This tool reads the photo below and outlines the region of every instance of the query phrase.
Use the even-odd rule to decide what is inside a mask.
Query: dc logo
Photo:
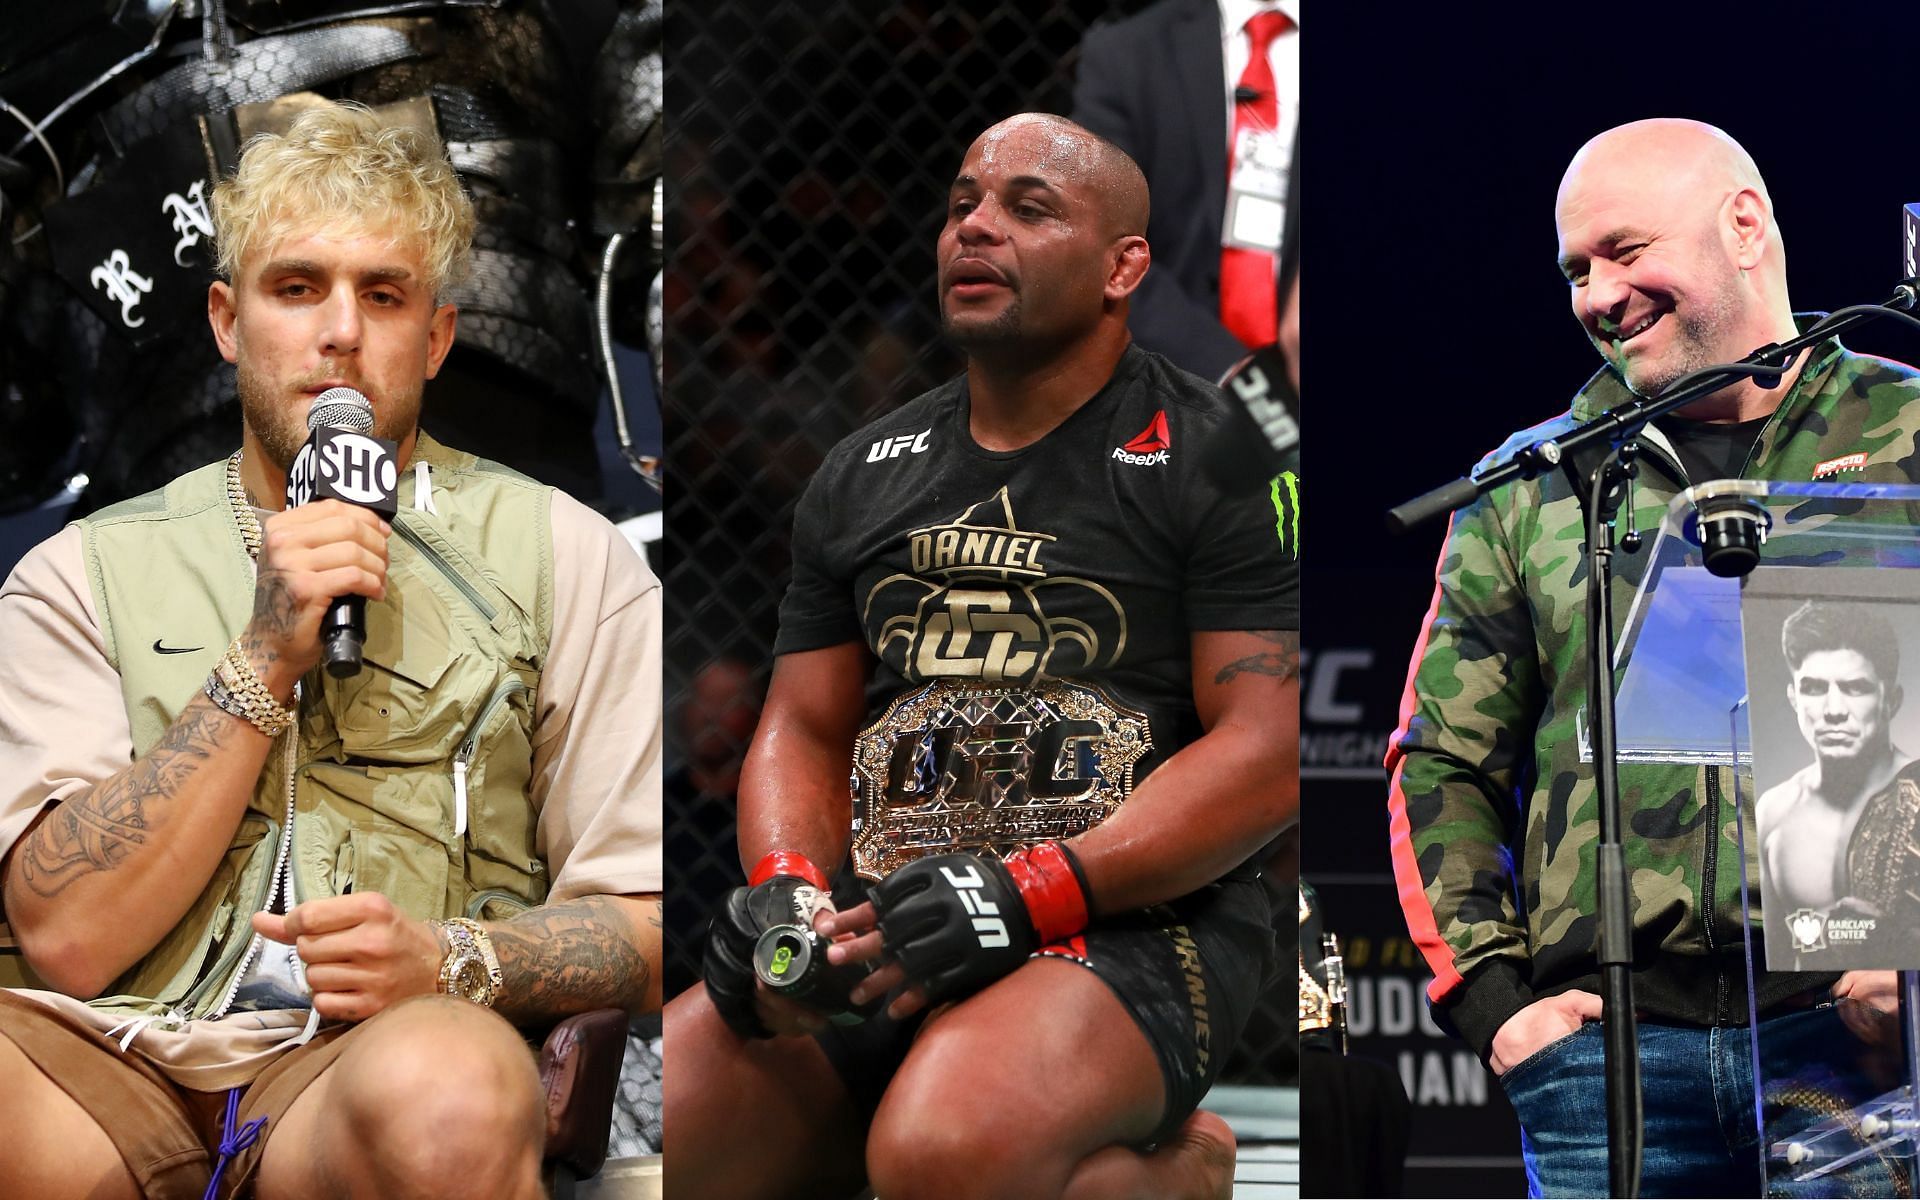
[[[397,465],[378,441],[357,433],[338,432],[321,446],[319,469],[321,474],[343,498],[362,504],[371,505],[393,494],[397,483]]]

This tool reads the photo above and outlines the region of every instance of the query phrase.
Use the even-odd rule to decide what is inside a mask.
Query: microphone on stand
[[[286,503],[290,507],[321,499],[337,499],[370,509],[391,523],[397,514],[398,444],[371,436],[373,409],[364,395],[349,387],[334,387],[317,396],[310,409],[308,421],[310,436],[289,470]],[[322,662],[330,676],[344,679],[360,672],[365,640],[365,596],[351,595],[335,598],[321,624]]]

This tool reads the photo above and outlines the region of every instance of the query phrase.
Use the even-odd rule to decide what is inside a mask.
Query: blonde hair
[[[364,105],[331,102],[302,112],[283,133],[262,133],[248,140],[235,173],[215,186],[211,202],[219,273],[231,282],[242,260],[251,252],[298,231],[391,232],[396,243],[419,246],[432,295],[437,299],[467,276],[475,221],[472,205],[437,141],[411,128],[385,124]]]

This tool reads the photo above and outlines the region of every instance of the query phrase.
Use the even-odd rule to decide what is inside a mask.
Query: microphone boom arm
[[[1620,444],[1636,435],[1648,422],[1747,377],[1773,379],[1772,387],[1801,350],[1842,330],[1882,316],[1894,316],[1920,329],[1920,322],[1907,312],[1920,302],[1920,278],[1902,281],[1889,299],[1879,304],[1854,306],[1835,311],[1788,341],[1760,347],[1738,362],[1707,367],[1681,378],[1655,397],[1637,399],[1609,410],[1559,437],[1533,443],[1477,475],[1459,478],[1390,509],[1385,517],[1389,530],[1397,535],[1468,504],[1494,489],[1519,479],[1531,479],[1557,466],[1566,456],[1597,443]]]

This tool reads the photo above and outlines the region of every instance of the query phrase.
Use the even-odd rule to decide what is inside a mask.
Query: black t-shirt
[[[867,695],[873,713],[906,688],[944,677],[1018,684],[1049,678],[1099,682],[1119,700],[1148,712],[1164,753],[1195,737],[1189,638],[1192,631],[1298,629],[1298,481],[1287,475],[1244,495],[1225,496],[1203,469],[1201,447],[1227,417],[1229,401],[1218,389],[1133,346],[1102,390],[1043,439],[1016,451],[996,452],[979,447],[968,432],[969,398],[964,377],[948,382],[851,436],[831,451],[800,502],[795,524],[793,581],[782,603],[776,654],[863,640],[881,661]]]
[[[1717,479],[1740,478],[1745,464],[1770,415],[1738,423],[1717,423],[1691,420],[1669,415],[1656,420],[1655,424],[1671,442],[1690,481],[1695,484]]]

